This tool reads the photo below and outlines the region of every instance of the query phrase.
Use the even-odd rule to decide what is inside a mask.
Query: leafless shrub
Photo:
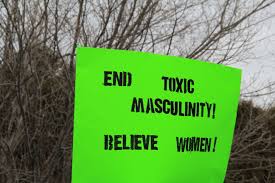
[[[275,173],[274,169],[275,163],[275,113],[274,107],[268,110],[264,110],[258,107],[255,107],[251,101],[249,102],[242,101],[239,105],[237,123],[235,128],[234,141],[232,148],[231,156],[227,173],[226,182],[275,182]]]

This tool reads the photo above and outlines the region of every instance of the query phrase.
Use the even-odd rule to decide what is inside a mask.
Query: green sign
[[[88,48],[77,48],[75,99],[75,116],[74,126],[72,183],[210,183],[222,183],[225,177],[232,141],[240,90],[241,71],[230,67],[195,60],[130,51]]]

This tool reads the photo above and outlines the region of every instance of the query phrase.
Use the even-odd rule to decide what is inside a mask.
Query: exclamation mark
[[[216,104],[213,104],[213,110],[212,117],[214,120],[215,116],[216,108]]]
[[[213,152],[215,152],[216,145],[217,139],[217,137],[215,137],[214,142]]]

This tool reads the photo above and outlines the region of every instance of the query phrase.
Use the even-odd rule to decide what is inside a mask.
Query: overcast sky
[[[262,24],[261,28],[256,37],[257,40],[260,40],[264,38],[264,40],[260,41],[252,51],[255,56],[255,59],[248,60],[247,63],[236,64],[232,66],[236,67],[241,68],[243,73],[242,78],[242,88],[246,88],[250,82],[256,80],[254,84],[248,89],[251,90],[256,89],[262,86],[266,85],[270,82],[275,82],[275,17],[268,20]],[[262,105],[268,103],[274,103],[275,99],[275,93],[271,96],[259,97],[253,99],[257,105]],[[269,11],[270,15],[275,13],[275,6],[272,6]]]

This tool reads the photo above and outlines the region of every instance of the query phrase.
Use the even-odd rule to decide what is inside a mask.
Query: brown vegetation
[[[259,107],[255,107],[251,101],[241,101],[239,105],[238,111],[237,122],[235,127],[235,131],[231,154],[226,178],[226,182],[251,182],[262,183],[266,182],[271,183],[275,182],[275,172],[274,168],[275,162],[275,106],[265,110]]]

